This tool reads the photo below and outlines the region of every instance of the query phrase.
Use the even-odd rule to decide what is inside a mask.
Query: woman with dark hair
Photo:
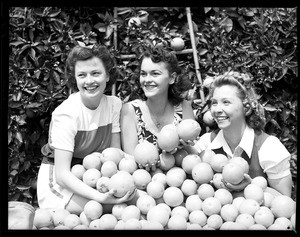
[[[140,62],[139,79],[140,87],[143,91],[142,98],[136,99],[123,105],[121,113],[121,135],[122,149],[128,154],[133,155],[135,148],[141,141],[146,140],[157,146],[157,135],[163,127],[168,124],[177,124],[183,119],[195,119],[191,105],[191,101],[185,99],[188,90],[192,88],[191,82],[187,76],[182,73],[181,69],[178,65],[178,61],[175,53],[161,48],[149,48],[141,55]],[[147,164],[144,166],[147,170],[154,169],[159,166],[159,162],[155,164]]]
[[[127,193],[123,198],[115,198],[112,192],[102,193],[86,184],[71,173],[71,168],[73,164],[81,163],[85,156],[94,152],[102,152],[105,148],[112,147],[120,148],[120,125],[119,121],[122,104],[121,100],[116,97],[103,94],[109,86],[116,80],[117,73],[114,59],[106,47],[96,45],[91,48],[76,46],[71,50],[66,61],[66,78],[71,82],[76,83],[78,91],[72,94],[53,111],[50,126],[48,143],[42,147],[42,152],[44,156],[39,170],[37,184],[37,195],[39,207],[51,209],[64,208],[75,214],[80,214],[83,210],[85,203],[90,200],[94,200],[104,204],[111,204],[124,202],[131,199],[134,195]]]
[[[216,154],[220,153],[226,155],[230,159],[237,156],[245,159],[249,165],[249,175],[245,174],[245,179],[239,184],[235,185],[227,183],[223,184],[233,191],[242,189],[251,182],[251,178],[258,176],[262,176],[267,179],[269,187],[273,188],[284,195],[291,196],[292,182],[289,159],[291,155],[277,137],[267,134],[263,131],[265,126],[265,119],[263,106],[258,102],[258,98],[251,84],[252,78],[247,74],[231,71],[223,74],[214,78],[210,90],[211,101],[210,110],[213,117],[219,128],[215,131],[203,134],[195,144],[195,148],[200,152],[206,149],[212,149]]]

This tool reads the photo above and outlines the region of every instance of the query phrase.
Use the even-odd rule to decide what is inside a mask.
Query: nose
[[[92,78],[91,74],[87,74],[86,79],[86,83],[92,83],[93,81],[93,76]]]
[[[211,110],[212,114],[217,113],[221,113],[222,111],[222,106],[218,103],[215,104],[211,106]]]

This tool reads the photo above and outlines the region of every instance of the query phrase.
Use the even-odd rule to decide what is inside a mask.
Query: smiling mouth
[[[216,116],[216,121],[219,122],[221,122],[228,119],[228,116],[218,116],[217,118]]]
[[[84,89],[89,93],[94,93],[98,88],[98,86],[96,85],[94,86],[85,86]]]
[[[156,85],[144,85],[144,88],[147,90],[151,90],[157,87]]]

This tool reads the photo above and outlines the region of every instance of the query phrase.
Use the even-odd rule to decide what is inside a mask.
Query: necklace
[[[158,129],[161,128],[161,127],[163,123],[164,122],[160,122],[159,119],[156,118],[153,114],[148,104],[147,105],[147,101],[146,103],[148,108],[151,119],[155,125]]]

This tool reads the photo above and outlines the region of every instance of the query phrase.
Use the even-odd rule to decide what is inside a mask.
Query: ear
[[[175,80],[177,76],[177,73],[175,72],[173,72],[170,76],[169,84],[174,84]]]
[[[252,112],[252,109],[249,103],[248,102],[244,104],[244,106],[245,116],[249,116]]]
[[[107,76],[106,81],[107,82],[109,82],[110,78],[111,77]]]

